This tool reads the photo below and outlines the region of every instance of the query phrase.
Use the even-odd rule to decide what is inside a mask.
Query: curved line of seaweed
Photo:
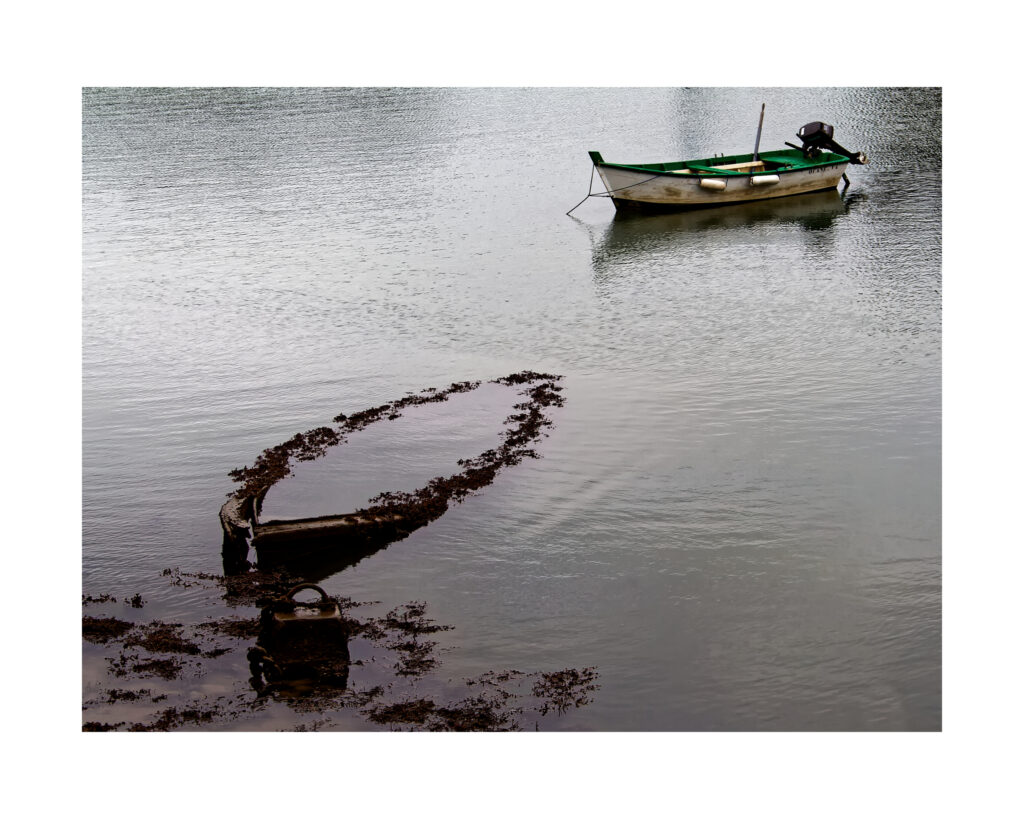
[[[518,464],[526,457],[540,457],[531,446],[553,422],[544,414],[547,407],[565,405],[557,383],[563,376],[529,371],[523,371],[490,381],[508,386],[525,386],[519,393],[528,399],[513,406],[516,412],[504,420],[507,430],[499,447],[487,450],[474,458],[458,461],[463,471],[450,476],[433,478],[426,486],[413,492],[383,492],[371,499],[369,507],[353,512],[361,517],[373,519],[383,516],[402,516],[413,529],[444,514],[451,500],[460,502],[469,494],[491,483],[501,468]],[[230,471],[229,476],[243,486],[228,495],[242,500],[252,498],[258,502],[274,484],[291,474],[293,462],[311,461],[325,454],[330,448],[344,443],[351,432],[364,429],[372,423],[399,418],[407,407],[448,400],[451,395],[472,391],[481,385],[480,381],[454,382],[443,390],[429,388],[394,401],[349,415],[340,414],[333,419],[337,427],[319,427],[296,435],[282,444],[264,450],[251,466]]]

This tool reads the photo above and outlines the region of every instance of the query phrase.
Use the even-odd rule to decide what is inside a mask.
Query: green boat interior
[[[714,157],[710,158],[664,163],[630,164],[606,163],[598,152],[592,150],[589,155],[595,164],[656,173],[664,173],[731,176],[794,171],[815,167],[844,164],[851,161],[849,157],[831,152],[823,152],[816,156],[807,156],[800,150],[761,151],[756,162],[753,154]]]

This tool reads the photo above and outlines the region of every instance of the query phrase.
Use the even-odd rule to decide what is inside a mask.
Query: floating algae
[[[320,459],[329,449],[345,442],[349,434],[382,420],[398,419],[407,407],[446,401],[453,395],[478,389],[480,381],[455,382],[442,391],[434,388],[349,415],[340,414],[333,419],[337,427],[321,427],[296,435],[284,443],[264,451],[251,466],[232,471],[229,477],[241,484],[221,509],[226,574],[246,571],[250,540],[261,568],[329,562],[335,572],[442,516],[451,504],[492,483],[500,469],[540,456],[531,446],[552,423],[545,410],[564,404],[558,375],[521,371],[489,382],[520,388],[521,401],[504,421],[505,431],[499,446],[458,462],[463,469],[454,475],[433,478],[421,488],[411,492],[385,491],[370,499],[369,506],[344,514],[283,521],[260,521],[261,506],[268,490],[290,474],[295,462]]]

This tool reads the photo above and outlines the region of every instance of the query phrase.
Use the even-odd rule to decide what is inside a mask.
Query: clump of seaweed
[[[152,692],[148,689],[135,690],[123,689],[110,689],[105,692],[107,696],[106,702],[111,703],[122,701],[136,701],[145,698],[151,698]]]
[[[503,696],[504,692],[495,693],[483,693],[437,709],[432,719],[426,726],[430,731],[514,731],[520,728],[515,718],[523,712],[523,708],[510,706],[508,701],[512,698]]]
[[[162,576],[169,577],[171,585],[187,588],[194,586],[221,587],[225,592],[225,598],[229,605],[237,606],[252,605],[264,605],[267,600],[283,595],[289,589],[303,580],[282,570],[247,570],[238,574],[220,575],[198,572],[184,572],[179,568],[172,569],[168,568],[162,571]]]
[[[430,699],[413,699],[385,705],[374,706],[365,712],[371,721],[380,724],[410,723],[423,724],[436,711],[437,705]]]
[[[161,573],[162,576],[169,577],[171,585],[187,588],[195,586],[203,586],[205,581],[221,582],[222,576],[199,572],[183,572],[178,568],[171,569],[166,567]]]
[[[529,708],[542,716],[554,713],[560,716],[572,708],[583,707],[591,701],[590,694],[599,689],[595,667],[581,669],[566,669],[556,672],[532,674],[511,670],[501,672],[491,671],[478,678],[466,680],[466,685],[482,689],[467,697],[441,706],[429,698],[408,699],[393,703],[378,703],[362,711],[369,720],[377,724],[404,727],[411,730],[446,731],[520,731],[519,721]],[[517,689],[516,683],[532,678],[536,679],[531,692],[534,702],[529,703]]]
[[[504,731],[517,730],[519,726],[515,719],[522,712],[522,708],[508,706],[507,699],[492,693],[485,693],[444,705],[439,705],[427,698],[413,699],[385,705],[377,705],[363,711],[370,721],[381,725],[398,726],[404,725],[412,728],[433,731]]]
[[[543,702],[537,711],[544,716],[553,710],[562,715],[571,708],[580,708],[592,701],[590,695],[600,687],[596,683],[597,675],[595,666],[581,669],[568,668],[560,671],[539,674],[540,679],[533,685],[532,694]]]
[[[330,718],[324,719],[314,720],[307,724],[305,723],[295,726],[292,730],[296,732],[318,732],[321,728],[329,727],[334,723]]]
[[[201,650],[197,644],[183,636],[181,624],[168,624],[157,620],[138,629],[124,640],[124,647],[139,647],[151,653],[166,653],[198,655]]]
[[[344,438],[339,432],[329,427],[319,427],[304,433],[298,433],[284,443],[266,450],[259,455],[252,466],[232,470],[228,475],[234,480],[244,485],[234,493],[236,497],[258,496],[275,483],[290,474],[290,462],[293,458],[302,461],[312,460],[324,454],[328,448],[341,442]]]
[[[540,373],[528,370],[526,370],[516,373],[493,380],[493,383],[497,383],[509,385],[519,385],[534,382],[550,382],[559,380],[562,376],[552,374]]]
[[[433,653],[437,645],[436,641],[421,639],[421,635],[450,630],[452,626],[442,626],[425,617],[426,604],[421,602],[411,602],[390,611],[383,618],[365,625],[366,630],[375,628],[374,632],[385,639],[381,642],[385,647],[396,652],[399,660],[393,665],[397,675],[407,677],[421,676],[436,667],[439,662]]]
[[[82,605],[99,604],[106,603],[117,602],[117,598],[109,594],[104,593],[97,596],[82,594]],[[124,605],[134,608],[143,608],[146,602],[140,593],[137,593],[131,597],[123,598]]]
[[[211,723],[223,713],[218,706],[203,708],[199,707],[185,708],[178,708],[173,706],[161,711],[152,722],[145,723],[137,722],[127,729],[134,732],[153,731],[168,731],[189,724],[201,725]]]
[[[82,732],[106,732],[115,731],[127,724],[125,722],[109,723],[94,721],[88,721],[83,723]]]
[[[131,623],[111,617],[99,618],[88,616],[82,616],[82,633],[85,640],[95,643],[105,643],[109,641],[118,639],[132,628]]]
[[[439,625],[425,616],[426,608],[426,602],[413,601],[391,610],[382,618],[378,621],[383,628],[398,631],[416,637],[422,634],[451,630],[453,626]]]
[[[227,649],[216,648],[204,653],[198,644],[185,636],[182,624],[169,624],[158,620],[147,624],[135,625],[112,618],[96,618],[83,616],[83,637],[87,640],[98,643],[119,642],[122,650],[117,657],[107,657],[111,673],[116,677],[157,677],[168,680],[179,678],[185,667],[180,655],[211,658],[226,653]],[[151,655],[179,655],[175,656],[152,656],[144,659],[137,653],[124,649],[140,649]]]
[[[116,602],[116,598],[109,594],[104,593],[96,596],[82,594],[82,605],[112,602]]]
[[[178,679],[184,669],[184,663],[175,658],[160,658],[140,659],[139,655],[122,652],[118,657],[109,659],[111,672],[117,677],[157,677],[167,680]]]
[[[260,620],[257,616],[250,618],[223,618],[198,625],[196,629],[210,631],[238,639],[256,639],[260,629]]]

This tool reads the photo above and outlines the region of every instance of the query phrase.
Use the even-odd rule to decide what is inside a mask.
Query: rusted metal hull
[[[252,544],[260,567],[271,567],[288,564],[332,552],[339,557],[350,556],[357,559],[389,543],[404,537],[420,525],[404,520],[401,515],[367,516],[349,514],[297,520],[258,522],[254,523]]]
[[[680,209],[765,200],[829,189],[837,187],[848,163],[809,168],[778,174],[779,181],[769,185],[752,184],[750,175],[738,175],[730,177],[716,177],[714,181],[724,183],[720,189],[705,187],[700,183],[708,177],[695,174],[672,172],[659,173],[605,165],[597,165],[597,171],[617,208]]]
[[[429,518],[409,519],[400,514],[378,514],[356,513],[303,519],[259,521],[259,499],[233,497],[223,505],[220,514],[224,535],[223,554],[226,574],[242,573],[249,568],[248,555],[250,545],[255,552],[258,568],[265,569],[301,565],[309,568],[314,564],[332,565],[337,569],[355,563],[391,543],[404,537],[429,522]]]

